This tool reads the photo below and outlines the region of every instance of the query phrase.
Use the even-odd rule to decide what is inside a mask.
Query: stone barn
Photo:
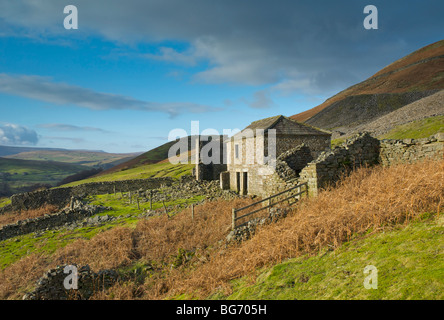
[[[249,194],[265,197],[285,189],[287,178],[297,178],[299,173],[309,162],[318,157],[321,152],[330,150],[331,142],[331,133],[303,124],[284,116],[280,115],[253,122],[243,130],[225,141],[227,154],[227,171],[220,173],[221,188],[230,189],[245,195]]]

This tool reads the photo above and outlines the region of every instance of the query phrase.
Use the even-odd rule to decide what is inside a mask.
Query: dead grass
[[[246,199],[229,202],[223,201],[208,202],[196,208],[195,221],[191,220],[190,210],[184,210],[169,220],[166,216],[141,220],[134,229],[119,227],[103,232],[89,240],[79,240],[59,250],[52,256],[33,254],[9,266],[0,273],[0,298],[20,298],[20,294],[48,269],[64,263],[89,264],[93,270],[130,266],[139,263],[153,267],[142,284],[131,281],[122,282],[105,292],[96,293],[95,299],[162,299],[183,294],[203,299],[220,287],[230,293],[229,281],[244,276],[254,276],[258,268],[269,266],[306,253],[315,253],[326,247],[335,248],[355,237],[393,227],[394,224],[404,224],[421,216],[425,212],[440,213],[444,197],[444,161],[428,161],[422,163],[385,168],[359,169],[334,188],[321,192],[318,197],[305,201],[286,218],[277,223],[262,227],[253,238],[238,245],[227,247],[220,242],[230,230],[231,207],[240,207],[253,201]]]
[[[291,216],[276,223],[263,228],[250,240],[219,255],[214,255],[211,260],[185,275],[183,270],[173,270],[169,276],[164,279],[164,284],[155,284],[169,294],[193,293],[200,298],[205,297],[219,287],[224,288],[229,292],[228,281],[247,275],[253,275],[257,268],[272,265],[304,253],[315,253],[328,246],[334,248],[356,236],[362,235],[370,231],[375,232],[391,227],[395,224],[404,223],[417,218],[425,212],[440,212],[444,197],[444,161],[437,162],[429,161],[412,165],[401,165],[387,169],[379,168],[358,170],[333,189],[323,192],[316,198],[303,203]],[[167,295],[159,291],[148,296],[151,298],[163,298]]]
[[[50,214],[55,213],[58,211],[58,207],[52,205],[48,205],[38,209],[30,210],[15,212],[11,212],[0,215],[0,227],[20,221],[39,217],[43,216],[46,214]]]

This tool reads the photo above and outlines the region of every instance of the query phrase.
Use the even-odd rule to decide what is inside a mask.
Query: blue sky
[[[444,21],[444,1],[340,1],[182,0],[94,0],[18,0],[12,1],[0,0],[0,144],[123,152],[146,151],[166,142],[170,130],[181,128],[190,131],[191,121],[200,121],[200,129],[213,128],[222,133],[223,129],[242,129],[252,121],[280,114],[289,116],[312,108],[343,89],[367,78],[390,63],[419,48],[443,39]],[[364,6],[372,4],[378,8],[378,30],[367,30],[363,28]],[[75,5],[78,10],[78,30],[66,30],[63,26],[65,5]]]

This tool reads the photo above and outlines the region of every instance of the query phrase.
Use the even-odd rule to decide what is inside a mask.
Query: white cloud
[[[0,145],[36,145],[38,141],[38,137],[37,133],[33,130],[27,128],[16,124],[5,124],[0,127]]]
[[[0,92],[21,96],[60,105],[74,105],[94,110],[108,110],[112,109],[119,110],[132,109],[130,110],[153,111],[167,113],[172,116],[182,113],[200,113],[218,110],[209,106],[186,102],[174,102],[160,103],[144,101],[127,96],[98,92],[85,88],[62,83],[58,83],[52,82],[50,78],[38,76],[22,75],[9,75],[4,73],[0,75]]]

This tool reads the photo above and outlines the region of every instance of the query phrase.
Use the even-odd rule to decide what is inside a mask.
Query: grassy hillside
[[[170,148],[178,141],[172,141],[166,143],[140,155],[130,160],[103,171],[93,177],[65,185],[63,186],[72,186],[90,182],[111,181],[122,180],[143,179],[153,177],[169,177],[178,178],[184,175],[190,175],[194,166],[190,160],[188,164],[182,164],[174,165],[169,162],[168,155]],[[191,137],[186,137],[188,144],[188,151],[183,154],[184,159],[191,160]]]
[[[126,170],[157,163],[163,161],[168,158],[168,154],[169,150],[173,145],[177,143],[177,141],[171,141],[164,144],[146,152],[128,161],[122,163],[114,167],[99,174],[99,176],[103,176],[116,173],[116,172]],[[191,148],[191,137],[187,137],[188,141],[189,152]]]
[[[0,298],[19,299],[24,292],[33,288],[35,281],[46,270],[65,263],[89,264],[94,271],[109,268],[119,271],[122,277],[120,282],[105,292],[97,292],[94,297],[98,299],[154,299],[268,297],[319,299],[331,298],[400,299],[419,298],[442,299],[443,286],[442,269],[442,220],[438,220],[441,214],[444,185],[444,163],[440,161],[428,161],[420,163],[387,168],[377,167],[357,170],[334,188],[321,192],[318,197],[306,200],[292,210],[286,218],[259,229],[250,240],[228,246],[223,241],[230,230],[232,208],[246,206],[252,199],[239,199],[232,201],[213,201],[197,206],[192,221],[189,208],[178,212],[171,218],[164,215],[138,219],[135,204],[113,203],[114,210],[104,213],[108,215],[121,215],[124,219],[110,222],[99,227],[83,226],[73,230],[56,230],[9,239],[0,243],[0,254],[3,268],[0,272]],[[363,268],[371,263],[379,269],[379,291],[362,292]],[[107,205],[114,201],[112,196],[96,196],[93,201]],[[296,289],[301,289],[302,293],[295,293]]]
[[[143,179],[154,177],[169,177],[178,178],[184,175],[190,175],[194,166],[190,164],[180,164],[174,165],[168,162],[159,163],[143,165],[139,166],[129,169],[118,171],[113,172],[109,172],[106,174],[100,174],[90,178],[78,181],[64,185],[61,187],[73,186],[91,182],[114,181],[124,180]]]
[[[58,182],[64,178],[87,169],[88,168],[84,166],[64,163],[60,162],[37,161],[0,158],[0,191],[7,195],[8,191],[14,193],[22,191],[25,188],[37,184],[46,184],[54,186]]]
[[[247,277],[232,282],[233,291],[230,295],[216,294],[210,298],[217,299],[266,300],[273,299],[285,300],[338,299],[352,300],[381,299],[391,299],[440,300],[444,299],[444,263],[443,254],[444,216],[434,219],[413,223],[404,228],[397,228],[393,230],[371,235],[364,238],[346,243],[334,251],[326,250],[314,256],[305,256],[289,260],[285,262],[260,271],[254,284]],[[378,289],[366,289],[363,284],[368,274],[364,274],[364,268],[368,265],[376,266],[378,273]]]
[[[442,89],[444,88],[444,40],[442,40],[418,50],[409,55],[398,60],[381,70],[368,79],[344,90],[327,100],[319,106],[293,116],[291,117],[298,121],[304,122],[311,118],[336,102],[339,106],[339,102],[349,97],[363,95],[374,95],[390,93],[394,94]]]

